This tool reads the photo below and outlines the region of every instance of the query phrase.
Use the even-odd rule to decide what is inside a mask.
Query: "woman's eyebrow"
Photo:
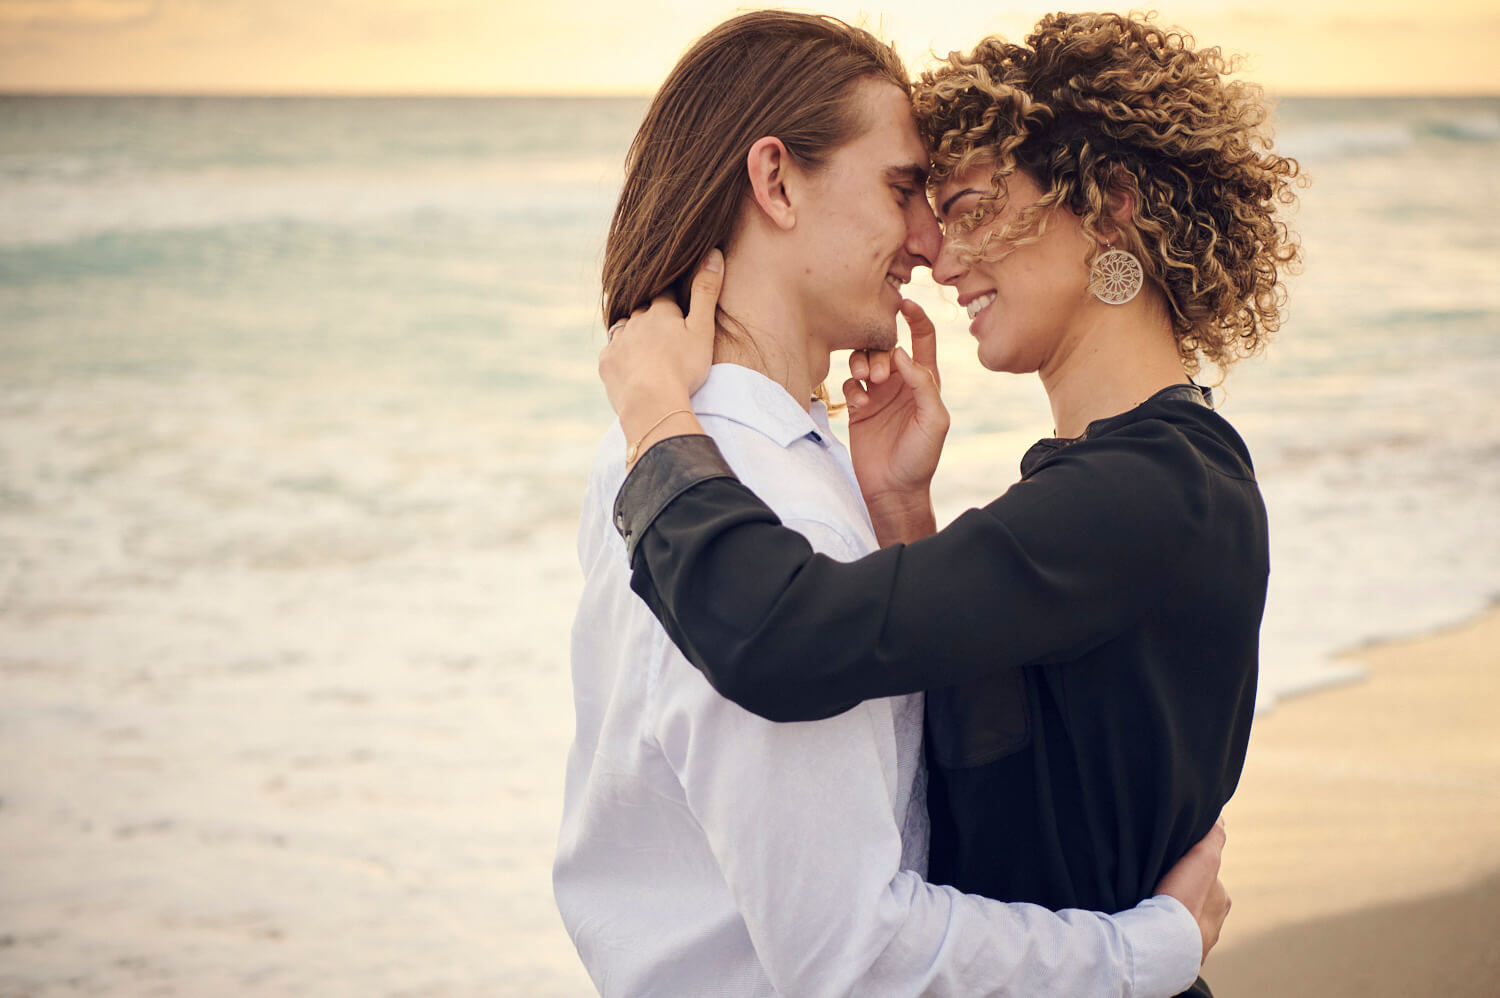
[[[952,195],[944,201],[940,207],[940,216],[946,217],[949,213],[953,204],[959,199],[969,194],[979,194],[981,192],[973,188],[966,188]]]

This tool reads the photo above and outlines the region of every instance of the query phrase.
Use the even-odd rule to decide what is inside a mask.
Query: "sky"
[[[0,0],[0,92],[650,94],[685,48],[708,27],[749,6],[679,0],[116,0]],[[1188,29],[1198,40],[1246,56],[1244,75],[1281,94],[1500,94],[1500,4],[1483,0],[1171,0],[1155,5],[1161,21]],[[896,43],[912,68],[919,68],[928,52],[968,48],[986,33],[1021,38],[1040,15],[1059,6],[1055,0],[1034,5],[966,0],[890,0],[884,3],[829,3],[813,8],[868,27]]]

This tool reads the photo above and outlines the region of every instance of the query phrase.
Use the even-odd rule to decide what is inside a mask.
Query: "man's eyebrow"
[[[917,164],[905,164],[903,165],[887,167],[884,172],[885,179],[889,182],[906,181],[920,187],[925,187],[927,176],[927,168]]]
[[[952,195],[941,204],[939,213],[940,217],[946,217],[949,213],[953,204],[959,199],[968,194],[979,194],[981,192],[973,188],[966,188]]]

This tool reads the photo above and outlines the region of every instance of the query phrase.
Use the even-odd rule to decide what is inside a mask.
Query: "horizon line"
[[[86,97],[101,98],[297,99],[397,100],[402,99],[475,99],[552,100],[649,99],[655,91],[593,91],[563,92],[484,90],[428,91],[424,90],[358,91],[319,90],[110,89],[0,88],[0,98]],[[1433,90],[1399,92],[1328,90],[1279,91],[1265,86],[1267,96],[1273,99],[1475,99],[1500,98],[1500,88],[1486,91]]]

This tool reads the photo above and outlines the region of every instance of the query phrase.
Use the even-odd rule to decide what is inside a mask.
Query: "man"
[[[715,694],[629,589],[628,562],[610,507],[637,448],[670,432],[681,413],[662,413],[653,425],[612,429],[601,446],[585,500],[578,547],[586,581],[572,640],[577,723],[554,877],[559,910],[598,988],[605,995],[988,995],[1171,995],[1189,986],[1223,916],[1208,902],[1217,872],[1217,850],[1170,875],[1190,885],[1177,891],[1205,913],[1206,930],[1179,901],[1160,896],[1116,917],[1000,903],[927,883],[920,696],[871,701],[822,722],[778,725],[756,717]],[[657,96],[634,143],[605,258],[606,321],[614,322],[671,288],[683,304],[696,262],[710,246],[726,247],[700,276],[705,293],[720,293],[714,368],[693,400],[694,412],[741,478],[820,551],[849,560],[877,547],[852,469],[814,395],[835,349],[887,349],[894,345],[901,284],[935,257],[941,240],[923,190],[926,156],[907,103],[904,68],[870,35],[829,19],[769,11],[741,16],[715,29],[684,56]]]

